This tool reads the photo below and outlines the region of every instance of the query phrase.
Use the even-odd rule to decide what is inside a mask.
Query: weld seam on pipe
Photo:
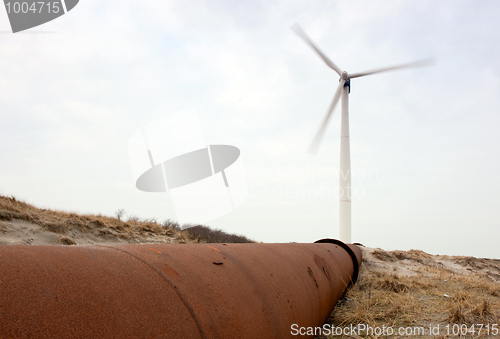
[[[180,292],[176,286],[169,280],[163,272],[145,260],[125,250],[118,248],[110,246],[100,245],[102,247],[115,250],[126,254],[140,261],[149,267],[159,275],[160,275],[162,279],[166,281],[169,286],[173,289],[185,306],[189,312],[196,324],[199,332],[203,339],[207,339],[208,338],[200,322],[193,309],[187,300]]]

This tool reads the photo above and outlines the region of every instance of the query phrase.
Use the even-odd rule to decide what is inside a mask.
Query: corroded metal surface
[[[357,263],[342,245],[331,243],[309,244],[188,244],[184,245],[156,244],[101,246],[0,246],[0,338],[211,338],[215,339],[236,338],[291,338],[291,324],[303,327],[322,325],[358,270]]]

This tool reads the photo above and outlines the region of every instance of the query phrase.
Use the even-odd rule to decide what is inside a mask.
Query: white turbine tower
[[[342,102],[340,160],[339,187],[340,196],[339,207],[339,236],[340,240],[347,243],[351,243],[351,179],[350,156],[349,127],[348,96],[350,92],[350,79],[372,74],[400,69],[422,66],[430,64],[432,60],[426,60],[394,66],[365,71],[351,74],[342,70],[327,57],[308,37],[298,24],[294,24],[292,28],[321,58],[324,62],[340,76],[339,84],[330,105],[319,129],[308,151],[308,152],[315,155],[324,134],[326,127],[338,100],[342,97]]]

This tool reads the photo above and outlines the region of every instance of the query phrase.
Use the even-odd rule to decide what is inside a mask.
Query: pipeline
[[[345,290],[356,281],[362,253],[357,246],[345,244],[337,240],[325,239],[312,244],[152,244],[96,246],[0,246],[0,338],[195,338],[219,339],[248,338],[296,338],[291,333],[291,326],[308,327],[322,326]]]

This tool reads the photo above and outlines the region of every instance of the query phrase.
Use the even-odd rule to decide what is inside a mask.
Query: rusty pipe
[[[212,339],[239,338],[291,338],[291,325],[296,324],[301,327],[322,326],[338,300],[357,275],[358,262],[354,247],[338,242],[327,241],[313,244],[154,244],[99,246],[0,246],[0,338],[208,338]]]

